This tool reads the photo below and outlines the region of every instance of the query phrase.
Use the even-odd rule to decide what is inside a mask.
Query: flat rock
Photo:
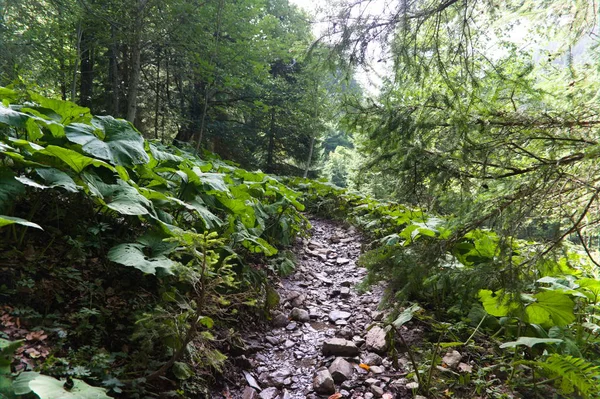
[[[288,370],[283,369],[275,372],[273,374],[269,375],[268,379],[272,386],[278,388],[282,388],[287,385],[291,384],[291,380],[289,377],[292,373]]]
[[[260,399],[276,399],[279,395],[279,391],[278,389],[274,387],[269,387],[271,388],[267,388],[260,393],[259,396]]]
[[[328,369],[322,369],[318,370],[313,380],[313,388],[317,393],[324,394],[331,394],[335,393],[335,388],[334,381]]]
[[[300,308],[293,308],[290,314],[290,318],[293,320],[302,322],[306,322],[310,321],[310,317],[308,311],[305,310]]]
[[[250,387],[260,391],[261,389],[257,381],[249,372],[245,371],[243,371],[244,376],[247,382]]]
[[[359,350],[357,346],[351,341],[346,340],[341,338],[331,338],[323,343],[322,351],[324,355],[346,356],[349,357],[357,356],[359,354]]]
[[[276,327],[284,327],[288,325],[289,323],[287,316],[281,312],[277,311],[274,311],[272,315],[272,324]]]
[[[368,332],[365,338],[366,347],[367,349],[380,354],[386,351],[388,346],[386,338],[386,333],[384,329],[379,326],[373,326]]]
[[[336,310],[332,310],[328,315],[328,318],[330,322],[334,323],[339,320],[343,320],[347,319],[351,316],[350,312]]]
[[[348,287],[342,287],[340,288],[340,292],[339,294],[341,298],[348,298],[350,295],[350,288]]]
[[[249,386],[247,386],[244,390],[242,395],[242,399],[258,399],[259,397],[256,390],[253,388]]]
[[[364,363],[370,366],[377,366],[381,365],[383,361],[382,357],[375,353],[370,352],[363,355],[362,359],[363,363]]]
[[[292,322],[287,324],[285,328],[290,331],[295,330],[297,326],[297,323],[296,322]]]
[[[374,374],[381,374],[386,370],[383,367],[374,365],[370,367],[370,371]]]
[[[453,350],[446,353],[442,360],[449,368],[454,369],[458,366],[462,358],[462,356],[459,351]]]
[[[351,260],[347,258],[343,257],[340,257],[336,259],[336,263],[339,265],[344,265],[350,263]]]
[[[302,294],[301,294],[290,300],[290,302],[293,307],[299,307],[303,305],[306,300],[306,295]]]
[[[317,273],[314,273],[313,276],[317,279],[325,284],[330,286],[333,285],[333,281],[330,279]]]
[[[379,397],[383,396],[384,392],[384,390],[380,387],[376,385],[372,385],[370,388],[372,393],[377,397]]]
[[[329,368],[329,371],[334,381],[339,384],[340,383],[351,378],[353,373],[353,368],[351,364],[342,357],[337,357],[333,362]]]

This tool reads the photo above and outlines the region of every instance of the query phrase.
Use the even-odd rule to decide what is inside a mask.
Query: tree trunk
[[[198,139],[196,146],[196,151],[198,154],[201,148],[201,143],[203,139],[205,124],[208,107],[208,103],[210,98],[210,90],[209,85],[205,85],[205,92],[204,96],[203,107],[201,117],[199,130]]]
[[[271,117],[269,133],[269,142],[268,147],[267,158],[266,173],[274,173],[273,162],[275,146],[275,132],[276,126],[275,121],[276,113],[275,106],[272,106],[271,111]]]
[[[154,123],[155,139],[159,138],[158,130],[159,122],[160,97],[160,66],[161,62],[160,51],[159,49],[157,52],[156,68],[155,89],[156,96],[155,97],[155,118]]]
[[[87,107],[91,105],[93,94],[94,63],[93,58],[94,51],[93,44],[93,34],[83,28],[81,29],[80,51],[80,98],[80,105]]]
[[[200,93],[203,93],[207,86],[204,82],[195,81],[193,86],[192,97],[189,105],[188,120],[179,132],[175,138],[176,141],[187,142],[191,141],[194,136],[199,129],[200,125],[200,118],[202,114],[202,106],[200,98],[201,98]],[[184,98],[183,89],[180,87],[181,95],[181,109],[185,109],[183,100]]]
[[[141,51],[139,39],[136,39],[133,45],[131,57],[132,57],[131,62],[132,63],[130,73],[129,83],[127,99],[128,100],[127,107],[127,114],[126,119],[133,124],[135,120],[137,112],[137,97],[141,72]]]
[[[147,4],[147,0],[138,0],[136,9],[133,29],[133,38],[131,58],[131,66],[128,91],[127,99],[128,99],[126,119],[133,124],[135,120],[137,112],[137,98],[141,73],[141,49],[142,45],[141,40],[141,32],[143,21],[143,12]]]
[[[311,138],[308,157],[306,165],[303,176],[305,178],[307,178],[311,163],[314,150],[314,146],[316,139],[316,134],[314,129],[312,135],[311,133]],[[318,93],[319,86],[318,81],[315,81],[315,85],[314,114],[314,122],[318,122],[317,121],[319,114],[319,109],[320,103]]]
[[[308,157],[306,165],[303,176],[305,178],[307,178],[311,163],[314,149],[314,145],[316,140],[316,136],[313,134],[312,136],[311,134],[311,139],[310,144]]]
[[[111,44],[109,52],[109,77],[111,96],[111,104],[112,114],[115,116],[121,116],[120,107],[120,92],[119,94],[120,81],[118,61],[118,45],[116,35],[116,28],[111,25]]]
[[[72,81],[71,92],[71,101],[76,103],[76,97],[77,77],[77,73],[79,66],[79,62],[81,55],[81,45],[82,33],[81,22],[79,22],[77,27],[76,36],[76,55],[73,67]]]
[[[217,71],[216,60],[218,56],[221,31],[221,23],[222,13],[224,6],[224,0],[219,0],[219,7],[217,13],[217,21],[214,48],[210,58],[209,65],[214,66],[215,70],[213,78],[215,83],[217,80]],[[212,89],[210,84],[205,84],[204,101],[197,144],[196,145],[197,154],[200,150],[204,134],[205,124],[209,101],[211,97],[211,91]]]

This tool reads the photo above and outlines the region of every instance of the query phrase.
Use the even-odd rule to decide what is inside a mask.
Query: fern
[[[560,390],[565,394],[573,393],[575,390],[585,398],[595,398],[600,397],[600,367],[588,362],[583,359],[565,355],[553,354],[544,362],[536,362],[536,364],[542,368],[551,376],[560,380]]]

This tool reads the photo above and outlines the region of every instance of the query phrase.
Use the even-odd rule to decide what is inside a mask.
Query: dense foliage
[[[144,140],[128,121],[91,115],[89,109],[59,100],[50,100],[33,93],[21,94],[2,87],[0,91],[0,225],[3,233],[0,295],[9,306],[2,306],[3,347],[11,340],[22,339],[2,349],[8,359],[3,370],[1,392],[11,398],[10,367],[13,352],[18,353],[17,371],[36,366],[51,375],[81,378],[119,393],[126,382],[129,390],[141,376],[136,391],[161,381],[156,379],[168,372],[184,382],[193,375],[190,365],[204,371],[220,370],[227,358],[220,350],[240,345],[235,329],[227,329],[233,315],[243,309],[245,315],[260,313],[277,303],[265,279],[271,273],[288,272],[293,263],[284,256],[278,256],[277,246],[287,245],[308,226],[297,193],[266,174],[248,172],[210,155],[200,158],[183,150]],[[29,373],[18,377],[40,397],[48,397],[38,383],[52,377]],[[190,393],[201,389],[196,380],[187,388]],[[50,352],[47,346],[50,341],[56,349]]]
[[[0,86],[0,135],[0,300],[0,386],[0,397],[34,393],[42,398],[61,397],[65,376],[71,393],[83,397],[152,392],[199,395],[241,344],[236,326],[240,319],[268,313],[278,300],[267,278],[292,271],[293,263],[284,247],[307,230],[303,204],[313,213],[344,219],[361,228],[370,241],[360,263],[370,271],[363,287],[386,281],[385,304],[396,310],[388,325],[410,355],[413,376],[422,394],[452,396],[453,392],[438,392],[435,377],[449,382],[464,397],[600,397],[599,175],[599,92],[596,1],[397,0],[377,9],[374,1],[341,2],[328,16],[329,27],[324,36],[313,42],[308,16],[286,0],[198,1],[185,0],[0,0]],[[458,347],[477,360],[477,371],[458,375],[439,369],[441,349]],[[352,79],[353,66],[366,65],[375,53],[382,84],[369,98]],[[426,328],[432,349],[411,349],[403,335],[410,319]],[[328,182],[250,172],[238,166],[291,176],[323,176]]]
[[[399,204],[382,202],[337,188],[329,184],[295,179],[288,182],[304,192],[306,204],[312,212],[344,219],[361,228],[371,240],[370,249],[361,256],[360,262],[369,272],[364,286],[386,282],[386,296],[382,305],[403,306],[407,308],[390,321],[402,338],[401,327],[416,314],[432,331],[432,340],[437,342],[431,360],[423,359],[424,368],[414,373],[424,394],[435,394],[436,383],[431,380],[431,372],[442,360],[435,355],[442,348],[460,347],[481,363],[491,363],[490,367],[481,367],[477,372],[480,380],[472,381],[450,375],[438,377],[438,383],[446,379],[455,380],[453,385],[467,396],[485,393],[491,397],[504,397],[501,392],[494,392],[498,384],[527,396],[548,388],[545,384],[554,385],[561,394],[567,397],[575,392],[582,397],[593,398],[600,396],[600,343],[597,310],[600,303],[600,282],[597,269],[583,249],[566,242],[549,253],[542,253],[543,243],[501,236],[488,229],[465,230],[454,220],[441,217]],[[500,352],[496,348],[484,349],[479,345],[490,346],[490,341],[498,343]],[[503,378],[497,379],[498,369],[509,372]]]
[[[312,40],[308,15],[285,0],[204,1],[178,0],[68,0],[18,1],[2,0],[0,6],[0,85],[24,85],[48,96],[72,101],[89,108],[95,114],[108,114],[129,120],[147,137],[170,143],[174,140],[210,150],[247,168],[260,168],[269,172],[302,175],[305,169],[313,170],[319,159],[318,137],[331,117],[345,63],[332,61],[331,69],[319,62],[318,50],[307,58],[306,49]]]

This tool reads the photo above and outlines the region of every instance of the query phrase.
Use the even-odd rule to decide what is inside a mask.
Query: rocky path
[[[386,333],[381,324],[383,313],[376,308],[381,297],[381,290],[377,288],[363,294],[356,292],[355,285],[361,281],[367,271],[356,266],[356,260],[360,254],[361,238],[355,230],[330,221],[312,220],[312,238],[299,243],[296,248],[299,264],[294,274],[282,280],[278,290],[281,297],[281,308],[273,313],[271,330],[254,334],[247,339],[249,350],[246,370],[242,371],[245,385],[235,392],[231,391],[231,397],[247,399],[344,398],[390,398],[412,397],[407,390],[407,380],[403,378],[406,374],[402,369],[395,369],[389,359],[385,357],[387,348]]]

